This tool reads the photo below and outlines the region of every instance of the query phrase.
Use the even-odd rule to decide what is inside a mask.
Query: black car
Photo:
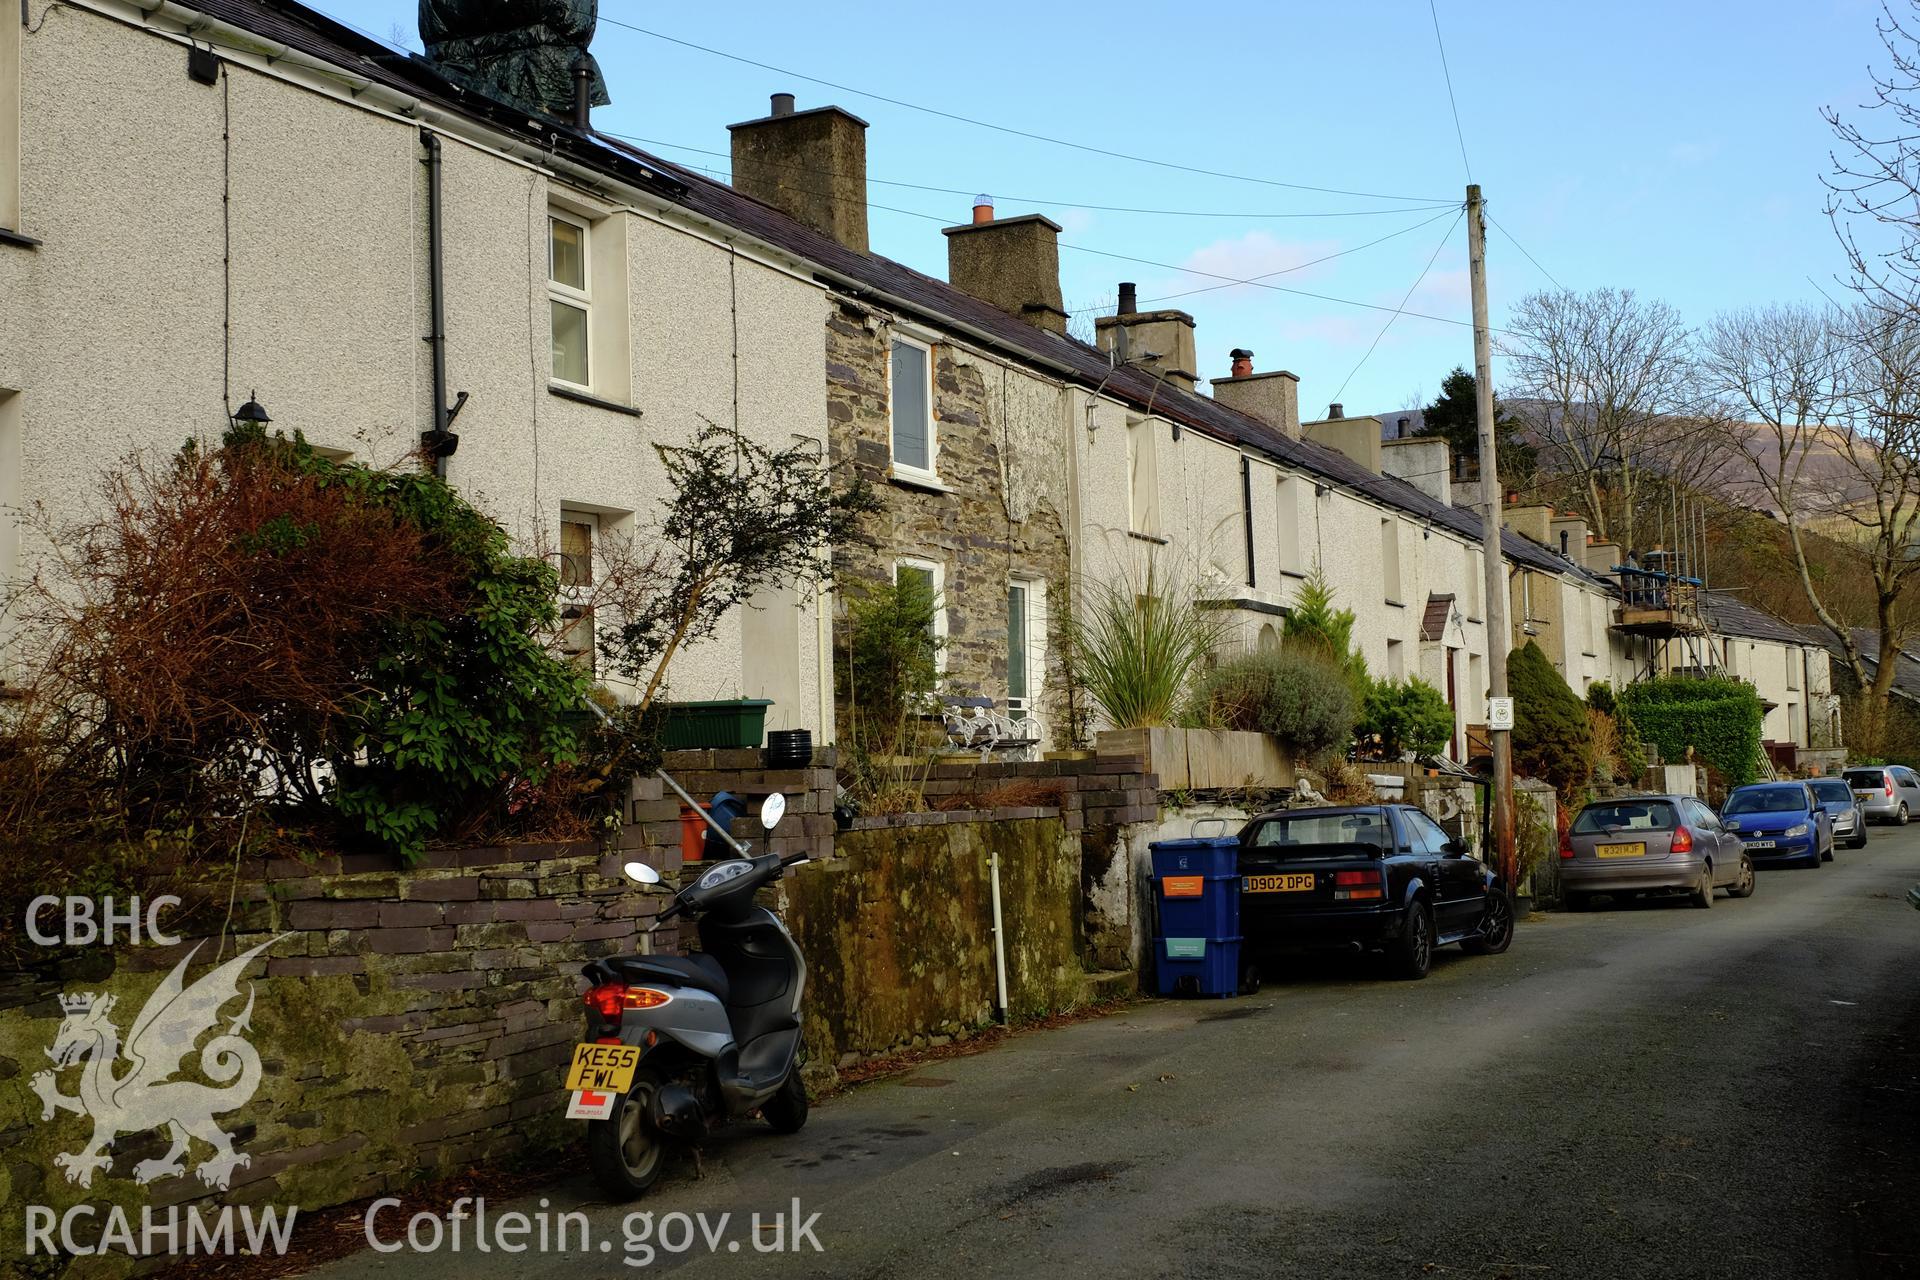
[[[1244,947],[1253,954],[1324,949],[1384,952],[1397,975],[1417,980],[1429,973],[1434,947],[1457,942],[1473,954],[1498,954],[1510,946],[1514,923],[1511,899],[1493,872],[1422,810],[1410,804],[1304,808],[1270,812],[1252,819],[1240,833],[1241,927]]]

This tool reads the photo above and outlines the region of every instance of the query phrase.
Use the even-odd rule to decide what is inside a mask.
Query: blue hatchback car
[[[1730,792],[1721,811],[1723,827],[1741,838],[1744,848],[1755,865],[1784,862],[1816,867],[1833,856],[1834,839],[1832,815],[1824,808],[1807,783],[1799,780],[1745,785]]]

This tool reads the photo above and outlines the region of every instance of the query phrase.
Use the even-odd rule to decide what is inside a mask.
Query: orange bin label
[[[1204,877],[1197,876],[1166,876],[1162,878],[1163,895],[1169,898],[1202,896],[1204,887]]]

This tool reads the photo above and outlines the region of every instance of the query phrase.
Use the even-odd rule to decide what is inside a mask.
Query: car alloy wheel
[[[1426,978],[1431,968],[1433,944],[1433,926],[1431,910],[1424,901],[1416,901],[1409,904],[1401,938],[1394,954],[1395,968],[1400,977],[1411,981]]]
[[[1493,889],[1488,892],[1486,905],[1477,935],[1464,940],[1462,944],[1464,950],[1477,955],[1490,955],[1503,953],[1511,945],[1515,923],[1512,900],[1503,890]]]
[[[1896,825],[1904,826],[1908,824],[1910,819],[1908,805],[1903,801],[1899,806],[1895,821]]]

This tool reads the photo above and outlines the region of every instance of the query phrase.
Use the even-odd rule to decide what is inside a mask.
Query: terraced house
[[[26,27],[0,20],[0,125],[0,178],[0,506],[47,502],[57,517],[81,513],[100,473],[131,450],[170,450],[187,433],[216,434],[246,400],[330,451],[384,464],[428,441],[447,473],[529,547],[562,554],[576,590],[606,545],[642,525],[665,487],[652,444],[687,440],[707,421],[736,427],[771,447],[805,440],[871,479],[885,500],[872,547],[835,549],[842,580],[924,580],[938,596],[944,687],[1030,717],[1046,746],[1098,725],[1070,701],[1060,626],[1080,581],[1135,582],[1154,559],[1193,575],[1245,646],[1273,645],[1308,573],[1328,573],[1374,674],[1426,677],[1456,708],[1455,755],[1484,718],[1489,675],[1479,515],[1455,503],[1443,443],[1382,440],[1381,422],[1340,411],[1302,423],[1296,375],[1225,343],[1202,348],[1191,315],[1138,303],[1129,285],[1090,345],[1066,334],[1055,222],[981,201],[945,231],[946,281],[870,253],[866,237],[865,122],[835,106],[800,107],[786,93],[731,128],[732,186],[592,131],[593,74],[535,103],[500,101],[456,39],[408,56],[287,0],[209,0],[156,6],[69,0]],[[1516,642],[1538,641],[1575,687],[1631,676],[1644,657],[1615,625],[1614,549],[1550,513],[1514,510],[1502,538]],[[676,667],[675,698],[769,697],[771,723],[834,738],[832,601],[811,591],[770,591]],[[35,553],[9,521],[0,576],[17,576]],[[579,615],[577,648],[607,620]]]

